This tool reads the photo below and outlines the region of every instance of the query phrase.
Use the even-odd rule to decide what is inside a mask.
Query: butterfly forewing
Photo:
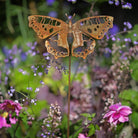
[[[29,23],[29,27],[32,27],[37,34],[41,39],[44,39],[51,36],[64,29],[68,30],[67,29],[67,24],[61,20],[59,20],[59,19],[47,16],[35,15],[30,16],[28,17]]]
[[[108,30],[109,29],[113,27],[113,17],[109,16],[93,16],[95,17],[91,17],[85,18],[81,20],[80,20],[75,23],[79,30],[83,32],[83,33],[88,35],[94,38],[98,39],[102,39],[104,36],[104,35]]]
[[[59,19],[47,16],[35,15],[33,15],[28,17],[29,23],[29,27],[32,27],[37,34],[40,39],[46,39],[45,45],[49,53],[53,54],[55,57],[55,58],[68,56],[69,54],[69,47],[67,41],[68,28],[68,24],[67,24],[61,20],[59,20]],[[51,43],[52,41],[57,43],[56,44],[56,45],[68,50],[66,52],[62,51],[58,51],[54,48],[52,47]],[[52,38],[54,36],[58,36],[56,40]]]

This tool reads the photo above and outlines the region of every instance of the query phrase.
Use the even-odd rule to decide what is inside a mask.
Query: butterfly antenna
[[[72,17],[72,20],[74,18],[76,14],[74,13]]]
[[[75,14],[74,12],[73,16],[68,16],[68,14],[66,12],[65,15],[68,19],[68,20],[72,20],[74,18]]]

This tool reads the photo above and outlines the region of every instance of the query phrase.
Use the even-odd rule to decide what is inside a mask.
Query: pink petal
[[[110,123],[112,123],[114,120],[112,116],[111,116],[108,121]]]
[[[79,134],[78,138],[90,138],[88,137],[87,137],[83,134],[79,133]]]
[[[9,118],[9,119],[11,123],[12,124],[16,124],[17,119],[15,118]]]
[[[115,110],[114,111],[118,109],[121,105],[121,103],[117,103],[117,104],[112,105],[108,108],[111,110]]]
[[[11,127],[11,125],[9,124],[7,124],[6,119],[4,117],[0,116],[0,128],[5,127]]]
[[[103,118],[106,118],[110,116],[116,112],[114,111],[109,111],[109,112],[105,114]]]
[[[120,115],[119,113],[115,113],[115,115],[114,113],[112,117],[114,118],[114,120],[119,119]]]
[[[112,123],[116,126],[118,122],[118,120],[117,120]]]
[[[128,117],[120,116],[119,121],[122,122],[126,122],[130,119]]]
[[[131,108],[127,106],[122,106],[118,108],[118,112],[121,112],[119,113],[125,116],[127,116],[132,113]]]

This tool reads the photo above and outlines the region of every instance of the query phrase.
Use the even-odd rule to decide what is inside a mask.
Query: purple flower
[[[16,112],[17,117],[18,116],[20,111],[22,108],[20,104],[18,103],[16,103],[11,100],[4,100],[4,102],[0,104],[0,109],[2,109],[4,111],[9,112],[13,112],[11,113]]]
[[[115,5],[117,6],[121,3],[119,1],[115,1]]]
[[[119,27],[115,24],[114,23],[113,28],[112,27],[109,32],[112,36],[113,35],[119,32]]]
[[[78,138],[88,138],[90,137],[86,137],[84,134],[80,133],[79,134]]]
[[[56,1],[54,0],[46,0],[46,2],[48,6],[52,6],[52,4]]]
[[[132,4],[128,2],[126,4],[122,4],[122,8],[127,9],[132,9]]]
[[[113,4],[115,2],[113,0],[109,0],[108,2],[109,4]]]
[[[57,15],[57,12],[53,11],[52,11],[48,13],[48,16],[55,17],[56,19]]]
[[[112,124],[117,125],[117,123],[122,122],[123,123],[129,121],[128,115],[132,113],[132,111],[130,107],[126,106],[122,106],[121,103],[116,103],[118,104],[111,105],[109,108],[109,112],[106,113],[103,118],[107,118],[109,123]]]
[[[27,56],[25,52],[21,52],[20,57],[21,57],[21,61],[25,61],[27,58]]]
[[[78,0],[68,0],[68,2],[73,2],[74,3]]]
[[[9,57],[10,53],[9,54],[9,49],[6,47],[2,47],[2,51],[6,57]]]
[[[138,45],[138,42],[136,41],[132,42],[136,45]]]
[[[124,22],[124,25],[127,26],[128,29],[131,29],[132,28],[132,24],[129,22]]]

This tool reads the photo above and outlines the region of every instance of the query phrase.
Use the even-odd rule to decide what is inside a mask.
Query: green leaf
[[[90,127],[90,129],[94,127],[93,123],[92,125],[91,123],[88,127],[89,129]]]
[[[88,113],[83,113],[79,115],[86,117],[90,117],[92,116]]]
[[[88,120],[91,121],[92,121],[92,117],[88,117]]]
[[[36,105],[32,104],[28,107],[28,111],[29,113],[38,117],[40,116],[40,114],[41,110],[48,107],[48,106],[45,100],[40,100],[42,101],[38,101],[37,100]]]
[[[125,90],[119,94],[119,96],[121,99],[129,101],[136,105],[138,108],[138,101],[137,103],[138,95],[138,91],[133,90],[129,89],[130,90]]]
[[[36,138],[37,136],[38,131],[41,129],[41,126],[39,122],[34,122],[33,121],[32,126],[26,134],[26,137],[24,138]]]
[[[13,70],[13,71],[10,77],[11,79],[11,86],[14,86],[17,92],[23,92],[28,93],[31,98],[34,98],[36,96],[35,89],[41,85],[40,83],[41,77],[37,76],[34,76],[34,75],[33,71],[29,68],[21,68],[27,72],[26,74],[22,74],[22,72],[19,72],[18,69]],[[32,89],[32,91],[27,90],[27,87],[31,87]]]
[[[137,37],[134,37],[134,34],[138,34],[138,24],[136,24],[133,28],[133,30],[127,33],[128,34],[124,36],[127,38],[129,38],[133,41],[137,41],[138,40]]]
[[[131,119],[135,127],[138,129],[138,112],[133,112],[131,116]]]
[[[130,67],[130,69],[134,70],[138,69],[138,60],[133,60],[135,61],[131,62]]]
[[[70,137],[74,138],[72,137],[77,138],[78,135],[80,135],[78,134],[82,132],[83,128],[78,129],[75,133],[76,134],[72,134],[74,135]]]
[[[93,118],[95,117],[96,113],[94,113],[90,116]]]
[[[133,72],[131,74],[132,78],[136,81],[138,81],[138,68],[137,70],[133,70]]]
[[[116,134],[119,134],[124,127],[125,124],[124,123],[120,123],[119,125],[118,123],[116,130]]]
[[[134,60],[132,63],[131,61],[130,68],[132,71],[131,75],[134,80],[138,81],[138,60]]]
[[[100,128],[96,123],[95,128],[96,130],[100,130]]]
[[[88,134],[88,136],[92,136],[95,132],[95,128],[94,125],[90,124],[88,128],[90,128]]]

